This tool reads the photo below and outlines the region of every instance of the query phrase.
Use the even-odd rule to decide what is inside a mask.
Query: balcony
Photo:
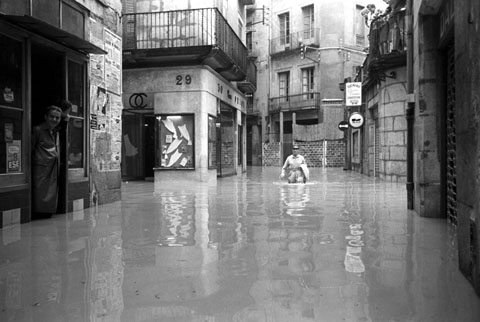
[[[274,97],[269,100],[269,104],[268,108],[270,113],[286,112],[291,111],[309,110],[321,108],[320,92],[311,92],[309,93],[305,93],[293,95],[286,96]]]
[[[255,64],[250,60],[248,60],[247,65],[247,72],[245,80],[237,83],[237,88],[244,93],[248,94],[252,94],[256,91],[257,79],[257,69]]]
[[[122,16],[123,32],[123,68],[160,67],[164,66],[193,65],[203,64],[211,67],[229,81],[244,81],[247,75],[248,63],[247,57],[248,53],[247,49],[222,15],[215,7],[206,9],[199,9],[144,13],[126,14]]]
[[[261,114],[259,110],[254,108],[254,105],[252,100],[247,100],[246,110],[247,114],[247,116],[257,117],[261,115]]]
[[[277,54],[292,50],[299,48],[301,44],[312,46],[319,46],[320,42],[320,29],[316,28],[311,28],[298,32],[289,34],[279,37],[271,39],[271,44],[270,55],[274,56]]]
[[[394,11],[387,15],[382,16],[372,21],[369,36],[370,47],[369,48],[369,54],[364,65],[368,73],[370,79],[377,79],[384,80],[385,76],[384,72],[388,69],[406,64],[406,56],[407,46],[406,48],[405,10]]]

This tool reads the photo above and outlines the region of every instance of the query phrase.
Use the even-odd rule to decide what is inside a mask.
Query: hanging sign
[[[362,97],[362,83],[360,82],[353,82],[351,83],[346,83],[346,88],[345,86],[346,94],[346,106],[359,106],[361,105]]]

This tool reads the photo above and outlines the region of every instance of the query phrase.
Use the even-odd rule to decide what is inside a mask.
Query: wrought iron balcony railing
[[[407,49],[406,44],[405,15],[405,10],[399,10],[383,16],[381,16],[373,20],[371,24],[369,36],[369,60],[371,64],[377,60],[388,59],[389,57],[394,58],[399,55],[404,55]]]
[[[320,30],[317,28],[311,28],[305,30],[293,33],[288,34],[275,38],[271,39],[271,49],[270,54],[273,55],[282,52],[299,48],[302,44],[316,46],[320,46]]]
[[[298,94],[294,95],[284,96],[270,98],[268,108],[270,113],[275,113],[287,111],[296,111],[301,110],[316,109],[321,107],[320,92],[309,92],[307,93]]]
[[[245,46],[226,20],[216,8],[184,10],[158,12],[124,14],[122,18],[123,30],[123,50],[138,50],[175,49],[199,47],[210,47],[214,49],[218,49],[228,56],[238,68],[246,74],[247,66],[247,58],[248,52]]]

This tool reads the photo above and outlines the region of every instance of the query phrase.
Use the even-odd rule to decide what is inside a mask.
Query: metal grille
[[[454,47],[452,46],[448,49],[447,56],[447,89],[446,132],[447,130],[446,137],[447,163],[446,167],[447,175],[446,173],[447,195],[447,217],[449,221],[456,225],[457,223],[457,201],[456,194],[457,190],[456,181],[456,145],[455,122],[455,75],[454,52]]]

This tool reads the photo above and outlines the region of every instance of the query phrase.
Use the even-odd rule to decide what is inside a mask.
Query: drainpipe
[[[413,140],[414,136],[413,129],[415,105],[413,63],[413,13],[412,15],[413,7],[413,0],[407,0],[406,5],[406,17],[407,39],[407,97],[408,103],[406,112],[407,128],[407,181],[406,185],[407,193],[407,209],[414,209],[414,180],[413,176],[414,162],[414,144]]]

